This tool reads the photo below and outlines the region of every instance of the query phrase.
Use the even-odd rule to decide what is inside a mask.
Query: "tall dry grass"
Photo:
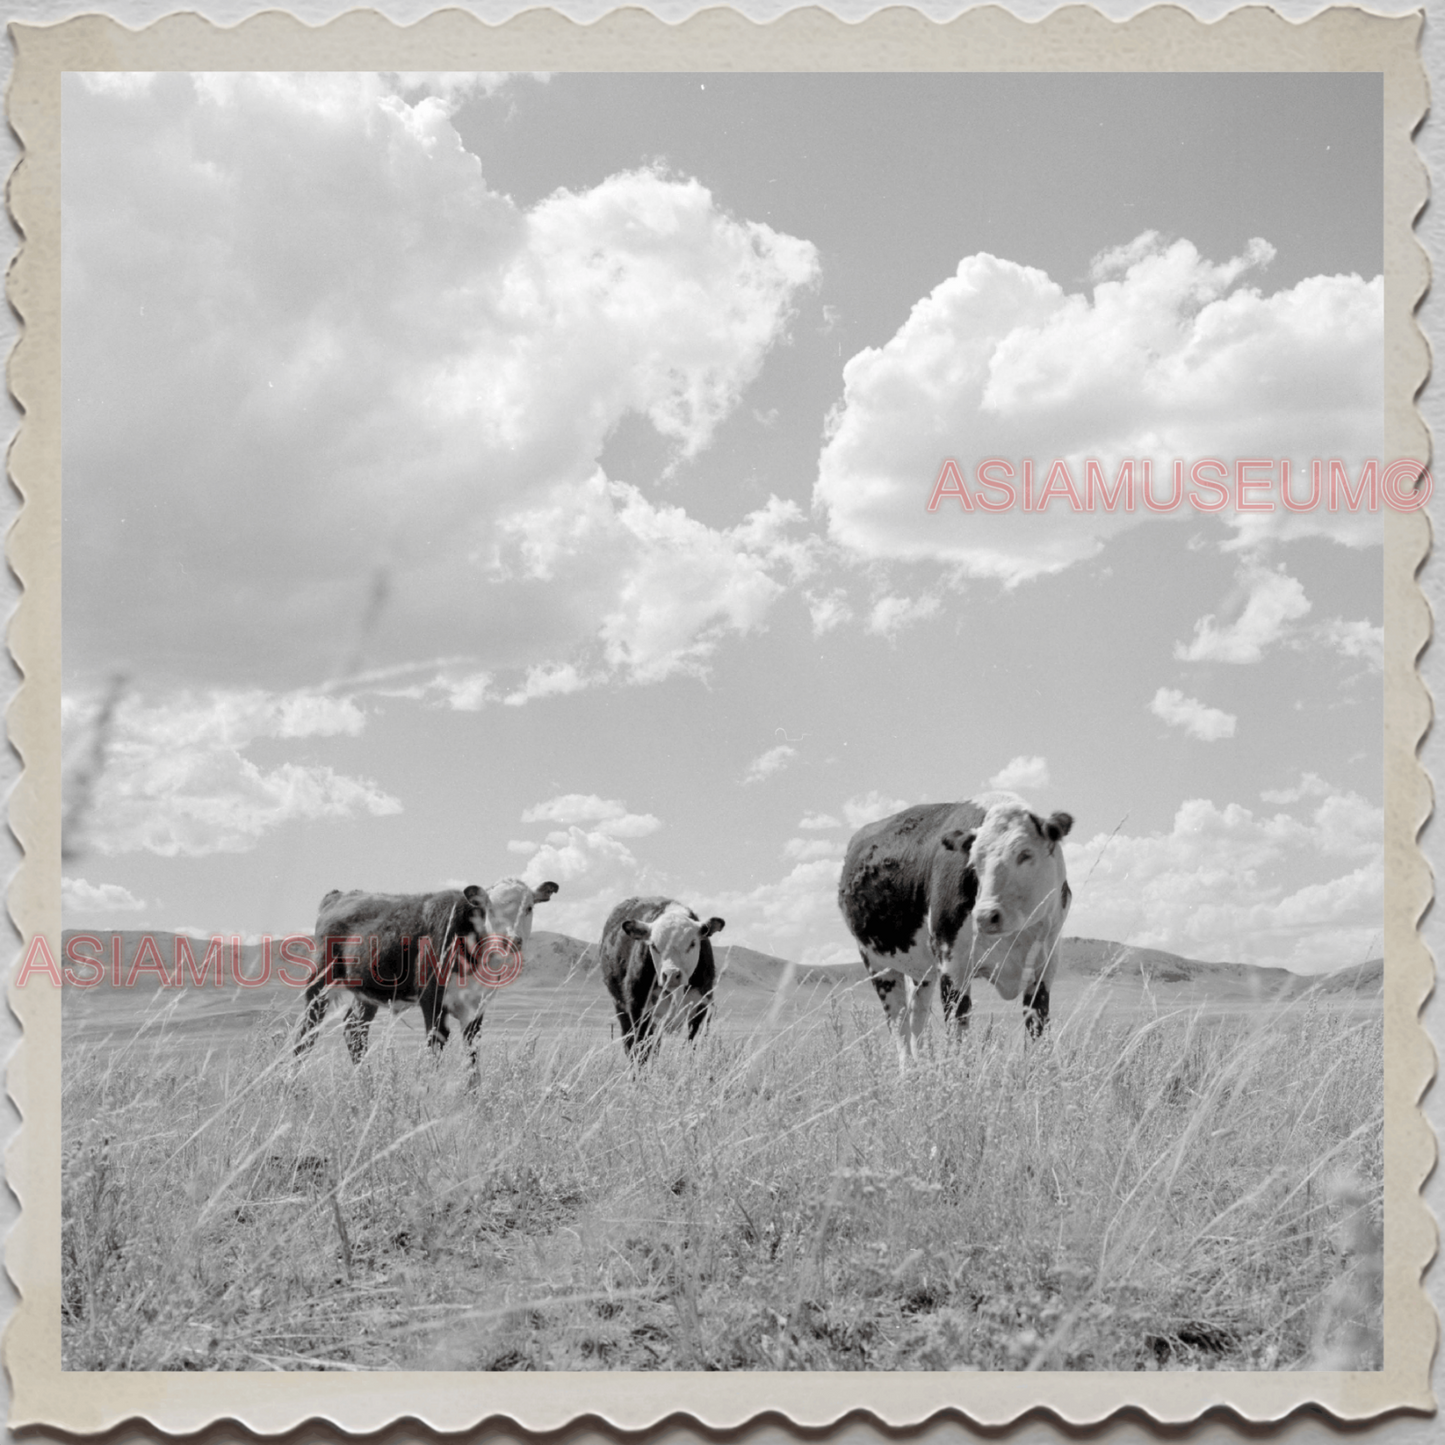
[[[1111,1014],[1103,992],[1032,1048],[1014,1018],[950,1045],[933,1023],[932,1053],[902,1078],[876,1008],[837,999],[786,1029],[739,1039],[716,1031],[692,1049],[675,1040],[640,1074],[626,1066],[620,1047],[578,1032],[483,1040],[480,1084],[471,1087],[460,1049],[434,1063],[409,1036],[378,1028],[364,1065],[354,1070],[334,1036],[299,1063],[278,1031],[252,1039],[247,1052],[186,1063],[159,1023],[117,1053],[67,1056],[64,1098],[64,1363],[70,1369],[459,1368],[1014,1369],[1377,1367],[1381,1308],[1369,1274],[1382,1214],[1382,1033],[1379,1017],[1313,1002],[1241,1016]]]

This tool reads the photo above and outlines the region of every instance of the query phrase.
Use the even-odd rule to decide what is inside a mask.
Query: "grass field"
[[[1077,990],[1040,1044],[1026,1048],[1017,1005],[997,1008],[984,988],[974,1029],[960,1046],[931,1024],[931,1054],[902,1078],[876,1002],[852,989],[800,989],[786,1004],[726,1016],[693,1050],[674,1040],[644,1073],[629,1069],[601,1010],[566,1025],[523,1012],[483,1028],[479,1083],[471,1083],[462,1049],[428,1058],[413,1023],[377,1028],[362,1067],[352,1068],[334,1032],[304,1061],[289,1052],[300,998],[266,998],[218,1043],[157,1004],[140,1027],[67,1026],[64,1087],[63,1360],[72,1369],[1078,1369],[1379,1367],[1383,1107],[1380,1004],[1309,995],[1282,1006],[1172,1008],[1148,991],[1125,1006],[1103,980]]]

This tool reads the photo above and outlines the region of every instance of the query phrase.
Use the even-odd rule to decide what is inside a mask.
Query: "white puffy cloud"
[[[655,815],[631,813],[620,800],[603,799],[595,794],[565,794],[535,805],[522,813],[521,821],[528,823],[550,821],[568,824],[591,823],[597,832],[613,838],[633,838],[646,836],[658,830],[663,824]]]
[[[548,880],[561,884],[561,892],[537,915],[536,926],[586,939],[598,938],[608,910],[624,896],[668,891],[666,877],[635,854],[629,844],[654,833],[664,825],[655,815],[631,813],[622,801],[591,794],[570,794],[554,796],[523,811],[522,822],[562,824],[550,830],[541,842],[522,839],[508,840],[507,849],[528,859],[520,876],[532,886]]]
[[[844,817],[849,827],[856,830],[871,822],[880,820],[908,806],[907,800],[892,798],[875,789],[846,800],[842,806]]]
[[[1075,511],[1058,476],[1045,511],[1023,510],[1023,461],[1036,465],[1034,496],[1042,500],[1058,461],[1084,503],[1089,459],[1099,462],[1110,485],[1124,460],[1152,464],[1155,497],[1168,498],[1174,460],[1292,458],[1296,496],[1311,458],[1342,458],[1354,479],[1364,458],[1379,455],[1382,438],[1383,281],[1316,276],[1269,296],[1236,284],[1245,273],[1267,265],[1273,248],[1256,240],[1239,259],[1212,265],[1184,239],[1167,245],[1151,233],[1097,261],[1092,298],[1069,294],[1042,272],[985,254],[963,258],[956,273],[915,304],[907,321],[886,345],[857,353],[844,368],[844,397],[831,418],[814,495],[834,542],[865,559],[932,559],[1013,584],[1091,557],[1109,536],[1154,517],[1138,494],[1132,509]],[[1342,510],[1286,511],[1277,500],[1274,512],[1223,512],[1244,541],[1319,533],[1357,546],[1381,540],[1379,516]],[[948,458],[957,459],[967,494],[1001,504],[1005,494],[976,487],[977,464],[990,457],[1010,462],[1018,501],[1003,512],[945,497],[932,515],[925,508]],[[1196,515],[1187,500],[1173,516]]]
[[[1049,786],[1050,779],[1047,761],[1044,757],[1020,755],[1014,758],[1002,769],[988,780],[988,786],[993,789],[1008,791],[1038,791]]]
[[[798,507],[775,498],[731,528],[712,528],[692,518],[679,506],[653,505],[636,486],[610,481],[598,470],[579,483],[559,484],[535,504],[513,510],[499,521],[492,544],[492,571],[524,585],[565,579],[549,605],[570,613],[572,635],[586,639],[587,664],[533,670],[526,686],[506,701],[577,689],[613,676],[636,682],[657,682],[675,673],[703,675],[708,659],[723,636],[758,630],[789,582],[811,565],[812,551],[794,533],[804,522]]]
[[[931,594],[913,598],[890,594],[877,599],[870,612],[866,630],[871,633],[891,638],[903,629],[937,615],[941,608],[940,598]]]
[[[1175,643],[1175,658],[1187,661],[1210,661],[1245,664],[1258,662],[1269,647],[1287,635],[1290,625],[1310,612],[1311,604],[1298,580],[1282,571],[1255,564],[1246,566],[1238,582],[1246,596],[1241,612],[1233,622],[1220,626],[1212,613],[1196,622],[1194,639],[1188,644]]]
[[[529,668],[523,685],[504,696],[506,705],[517,706],[536,698],[564,695],[586,689],[594,679],[587,677],[572,663],[540,664]]]
[[[94,884],[82,878],[63,876],[61,882],[61,899],[63,916],[68,917],[75,914],[108,914],[143,911],[147,906],[145,900],[137,898],[122,885],[111,883]]]
[[[74,845],[113,855],[143,850],[168,856],[248,851],[267,832],[288,821],[389,815],[401,811],[401,803],[368,780],[349,777],[324,766],[285,762],[266,769],[245,754],[259,738],[283,741],[360,733],[366,718],[352,700],[314,693],[269,694],[250,691],[175,695],[159,706],[134,695],[122,699],[113,710],[103,748],[103,766],[89,782],[89,796],[76,808],[83,836]],[[84,737],[95,727],[96,709],[71,700],[67,720],[70,732]]]
[[[803,830],[822,830],[838,828],[842,826],[841,822],[831,815],[817,812],[810,812],[799,821],[798,827]]]
[[[751,762],[743,779],[744,785],[760,782],[787,767],[797,755],[797,748],[785,743],[766,751]]]
[[[805,861],[818,858],[841,858],[846,850],[846,843],[840,839],[808,838],[795,838],[788,839],[783,848],[784,857],[797,861]]]
[[[625,896],[668,891],[663,876],[637,857],[622,837],[604,830],[604,826],[588,827],[573,824],[550,833],[542,844],[532,844],[525,840],[508,841],[510,851],[529,854],[520,876],[531,886],[550,880],[560,884],[560,892],[537,914],[535,926],[589,940],[599,938],[608,910]]]
[[[1333,790],[1325,780],[1315,773],[1306,771],[1302,773],[1299,784],[1293,787],[1282,789],[1262,790],[1260,796],[1263,801],[1274,804],[1293,804],[1310,797],[1328,797]]]
[[[648,169],[614,175],[585,191],[558,190],[527,210],[490,188],[447,113],[460,93],[451,81],[279,73],[200,76],[165,73],[126,87],[67,80],[63,145],[67,665],[74,677],[119,659],[160,670],[181,653],[228,676],[324,678],[347,656],[368,667],[409,661],[416,636],[472,677],[513,672],[500,696],[543,696],[595,675],[577,651],[594,645],[604,666],[638,682],[697,667],[721,634],[756,627],[782,584],[811,565],[786,503],[771,504],[735,530],[713,530],[635,495],[602,495],[613,524],[594,530],[586,596],[574,602],[571,575],[497,570],[493,541],[503,523],[585,488],[614,429],[640,415],[684,458],[702,452],[788,330],[795,299],[819,274],[814,246],[723,211],[700,182]],[[475,707],[492,696],[484,684],[448,694],[455,706]],[[375,576],[385,577],[384,606],[367,607]],[[629,537],[626,557],[608,556],[619,529]],[[433,93],[409,105],[411,80]],[[659,602],[678,587],[672,616]]]
[[[1258,813],[1235,803],[1221,807],[1201,798],[1182,803],[1168,832],[1142,836],[1102,835],[1065,844],[1075,901],[1068,931],[1210,960],[1272,964],[1314,973],[1379,955],[1383,914],[1383,810],[1357,795],[1329,788],[1323,798],[1308,774],[1298,793],[1315,804],[1306,817]]]
[[[440,104],[449,116],[475,96],[490,96],[519,81],[530,80],[545,83],[550,78],[544,73],[526,75],[504,72],[398,72],[382,77],[392,83],[400,94],[407,96],[420,92]]]
[[[729,935],[747,946],[804,964],[835,963],[858,959],[857,947],[851,941],[837,906],[837,883],[842,864],[838,857],[815,857],[800,861],[781,879],[752,888],[714,896],[713,906],[726,918]]]
[[[1374,672],[1383,670],[1384,629],[1365,620],[1349,621],[1336,617],[1319,624],[1315,630],[1318,640],[1326,647],[1345,657],[1363,660]]]
[[[596,882],[598,873],[603,870],[632,872],[636,867],[636,859],[624,843],[601,829],[586,829],[574,824],[554,832],[532,853],[523,877],[534,884],[549,878],[564,885],[591,875],[590,881]]]
[[[846,594],[841,588],[824,593],[808,593],[807,598],[814,634],[820,636],[851,620],[854,614],[848,603]]]
[[[1182,727],[1189,735],[1202,741],[1214,741],[1235,736],[1237,717],[1209,706],[1196,699],[1185,696],[1181,690],[1160,687],[1149,705],[1150,712],[1172,726]]]

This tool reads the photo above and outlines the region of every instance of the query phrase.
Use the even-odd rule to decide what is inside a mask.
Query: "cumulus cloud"
[[[761,884],[749,890],[737,890],[715,896],[717,911],[727,919],[729,933],[751,947],[807,965],[856,961],[858,955],[837,908],[837,884],[842,862],[838,857],[812,857],[799,862],[781,879]]]
[[[803,830],[822,830],[838,828],[842,826],[841,821],[829,814],[817,812],[810,812],[799,821],[798,827]]]
[[[471,676],[512,674],[499,693],[519,700],[561,692],[604,667],[637,682],[697,667],[724,631],[756,628],[780,587],[810,566],[787,503],[772,504],[735,529],[713,529],[632,493],[601,492],[592,505],[605,524],[586,533],[600,554],[579,565],[564,516],[557,552],[567,571],[497,569],[493,539],[531,512],[585,497],[608,439],[627,416],[642,417],[682,459],[702,452],[788,330],[796,298],[819,274],[813,245],[725,212],[699,181],[647,169],[614,175],[585,190],[558,190],[527,210],[491,189],[448,116],[460,93],[453,81],[356,75],[162,74],[122,87],[69,77],[63,143],[67,666],[73,678],[121,659],[162,670],[180,653],[228,677],[316,679],[359,650],[367,667],[409,661],[418,635],[438,654],[468,659]],[[385,608],[368,620],[365,603],[378,568],[387,579]],[[454,706],[475,707],[492,695],[484,685],[450,693]]]
[[[550,77],[545,73],[522,75],[506,72],[398,72],[382,77],[392,82],[400,95],[409,96],[419,93],[434,100],[450,115],[468,101],[479,96],[490,96],[517,82],[529,80],[545,84]]]
[[[1347,658],[1358,659],[1366,663],[1372,671],[1383,670],[1384,629],[1365,620],[1349,621],[1336,617],[1318,625],[1314,632],[1321,644]]]
[[[1299,581],[1283,571],[1250,564],[1241,575],[1237,589],[1246,593],[1242,609],[1233,623],[1219,624],[1212,613],[1196,622],[1194,639],[1188,644],[1175,643],[1174,657],[1186,661],[1210,661],[1243,664],[1258,662],[1270,646],[1287,636],[1291,625],[1310,611],[1311,605]]]
[[[1305,798],[1329,796],[1332,791],[1330,785],[1316,773],[1305,771],[1301,776],[1299,784],[1291,788],[1267,790],[1262,790],[1260,794],[1261,800],[1273,804],[1294,804]]]
[[[808,593],[807,598],[814,635],[820,636],[851,620],[854,614],[848,603],[846,594],[841,588],[825,593]]]
[[[1150,232],[1096,262],[1092,297],[1068,294],[1043,272],[983,253],[964,258],[953,275],[921,300],[889,343],[857,353],[844,368],[844,397],[830,420],[814,496],[835,542],[864,559],[932,559],[1012,584],[1089,558],[1109,536],[1156,516],[1137,495],[1133,509],[1074,511],[1062,477],[1050,488],[1051,465],[1063,461],[1082,500],[1091,458],[1112,486],[1125,459],[1153,466],[1156,496],[1167,498],[1174,459],[1292,458],[1298,480],[1311,457],[1340,457],[1355,477],[1364,458],[1379,455],[1382,435],[1383,280],[1317,275],[1270,296],[1237,283],[1269,262],[1273,248],[1255,240],[1241,257],[1214,265],[1185,240],[1167,244]],[[1037,498],[1050,497],[1046,510],[1024,512],[1021,498],[1005,512],[946,498],[931,516],[925,506],[947,458],[956,458],[971,498],[980,461],[1008,459],[1017,496],[1022,492],[1024,459],[1038,463]],[[1277,501],[1275,512],[1222,513],[1244,539],[1321,534],[1358,546],[1380,541],[1379,516],[1343,510],[1286,511]],[[981,494],[997,505],[1005,494],[986,490]]]
[[[1196,699],[1185,696],[1181,690],[1160,687],[1149,705],[1149,711],[1169,725],[1183,728],[1189,735],[1202,741],[1214,741],[1235,736],[1237,717],[1209,706]]]
[[[797,749],[789,744],[781,744],[768,750],[751,762],[742,782],[749,784],[760,782],[786,768],[797,755]]]
[[[609,906],[628,895],[659,891],[655,876],[622,840],[599,827],[588,828],[574,824],[552,832],[532,850],[520,877],[532,887],[546,880],[558,882],[562,890],[537,917],[536,926],[569,933],[585,939],[598,938]],[[520,851],[523,840],[507,845],[514,851]]]
[[[655,815],[631,813],[621,801],[605,799],[593,794],[567,794],[558,796],[525,810],[520,819],[524,822],[554,821],[566,824],[591,823],[596,831],[614,838],[626,837],[633,838],[645,836],[658,830],[663,824]]]
[[[856,830],[871,822],[878,821],[895,813],[908,805],[907,800],[892,798],[876,789],[861,795],[857,795],[845,801],[841,808],[849,828]]]
[[[84,879],[66,876],[61,879],[61,900],[63,917],[79,914],[110,914],[143,911],[147,906],[146,901],[137,898],[122,885],[110,883],[94,884]]]
[[[271,694],[250,690],[175,695],[159,706],[133,695],[122,700],[112,713],[104,767],[95,781],[85,820],[85,844],[109,855],[147,851],[170,857],[248,851],[264,834],[288,821],[389,815],[401,811],[401,802],[367,780],[341,775],[330,767],[288,762],[264,768],[245,753],[259,739],[286,741],[360,733],[366,719],[353,700],[314,693]],[[63,719],[71,733],[84,733],[92,724],[95,710],[72,700]]]
[[[1047,762],[1044,757],[1020,755],[1014,758],[1001,770],[987,781],[990,788],[1006,791],[1038,791],[1049,786],[1050,779]]]
[[[942,607],[938,596],[928,595],[912,598],[889,594],[876,601],[869,615],[867,630],[873,634],[891,638],[903,629],[937,615]]]
[[[542,841],[514,839],[507,842],[509,851],[528,858],[520,877],[533,886],[547,880],[558,882],[563,889],[537,918],[537,926],[587,939],[599,937],[607,911],[627,895],[668,891],[665,875],[638,857],[629,845],[658,831],[664,825],[654,814],[631,812],[623,801],[592,794],[571,793],[556,796],[527,808],[520,817],[523,823],[561,824],[549,830]]]
[[[1267,815],[1233,803],[1221,807],[1203,798],[1182,803],[1169,831],[1141,836],[1107,835],[1066,843],[1066,855],[1076,894],[1069,932],[1162,949],[1207,960],[1271,964],[1308,972],[1325,971],[1380,954],[1383,913],[1383,810],[1358,795],[1330,788],[1322,799],[1307,774],[1305,789],[1318,803],[1303,818],[1281,812]]]
[[[492,544],[492,569],[497,576],[531,584],[553,581],[564,568],[566,585],[552,602],[573,612],[576,633],[590,633],[590,676],[573,666],[533,669],[527,687],[507,698],[508,702],[579,688],[615,675],[634,682],[656,682],[676,673],[703,675],[709,658],[724,635],[757,631],[788,584],[812,566],[812,551],[797,533],[804,520],[797,506],[774,499],[731,528],[709,528],[679,507],[653,504],[633,485],[609,481],[599,469],[582,482],[558,484],[538,504],[513,511],[499,521]]]
[[[505,696],[504,701],[507,705],[518,706],[536,698],[564,695],[582,690],[594,680],[583,674],[573,663],[548,663],[529,668],[523,685]]]

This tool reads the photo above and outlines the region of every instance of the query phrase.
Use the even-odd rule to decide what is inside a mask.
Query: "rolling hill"
[[[220,954],[222,982],[215,983],[216,953],[206,963],[208,941],[163,932],[70,930],[63,935],[64,962],[83,978],[96,970],[82,960],[96,959],[104,972],[91,986],[66,986],[61,1004],[65,1041],[131,1035],[142,1023],[163,1024],[168,1037],[208,1047],[265,1028],[281,1040],[299,1023],[305,967],[282,961],[279,942],[271,947],[269,976],[264,946],[225,939]],[[1052,996],[1056,1020],[1103,988],[1111,1010],[1196,1007],[1229,1012],[1296,1000],[1312,989],[1334,1006],[1378,1006],[1383,988],[1383,960],[1375,959],[1316,978],[1243,964],[1201,962],[1161,951],[1084,938],[1065,938]],[[541,929],[533,935],[522,976],[497,992],[488,1009],[486,1028],[512,1034],[577,1027],[606,1038],[614,1028],[613,1007],[597,973],[596,944]],[[800,966],[738,943],[718,945],[719,977],[716,1025],[733,1031],[774,1026],[838,998],[876,1008],[861,964]],[[1002,1000],[983,983],[973,990],[975,1012],[1015,1014],[1021,1005]],[[396,1015],[401,1027],[420,1030],[415,1010]]]

